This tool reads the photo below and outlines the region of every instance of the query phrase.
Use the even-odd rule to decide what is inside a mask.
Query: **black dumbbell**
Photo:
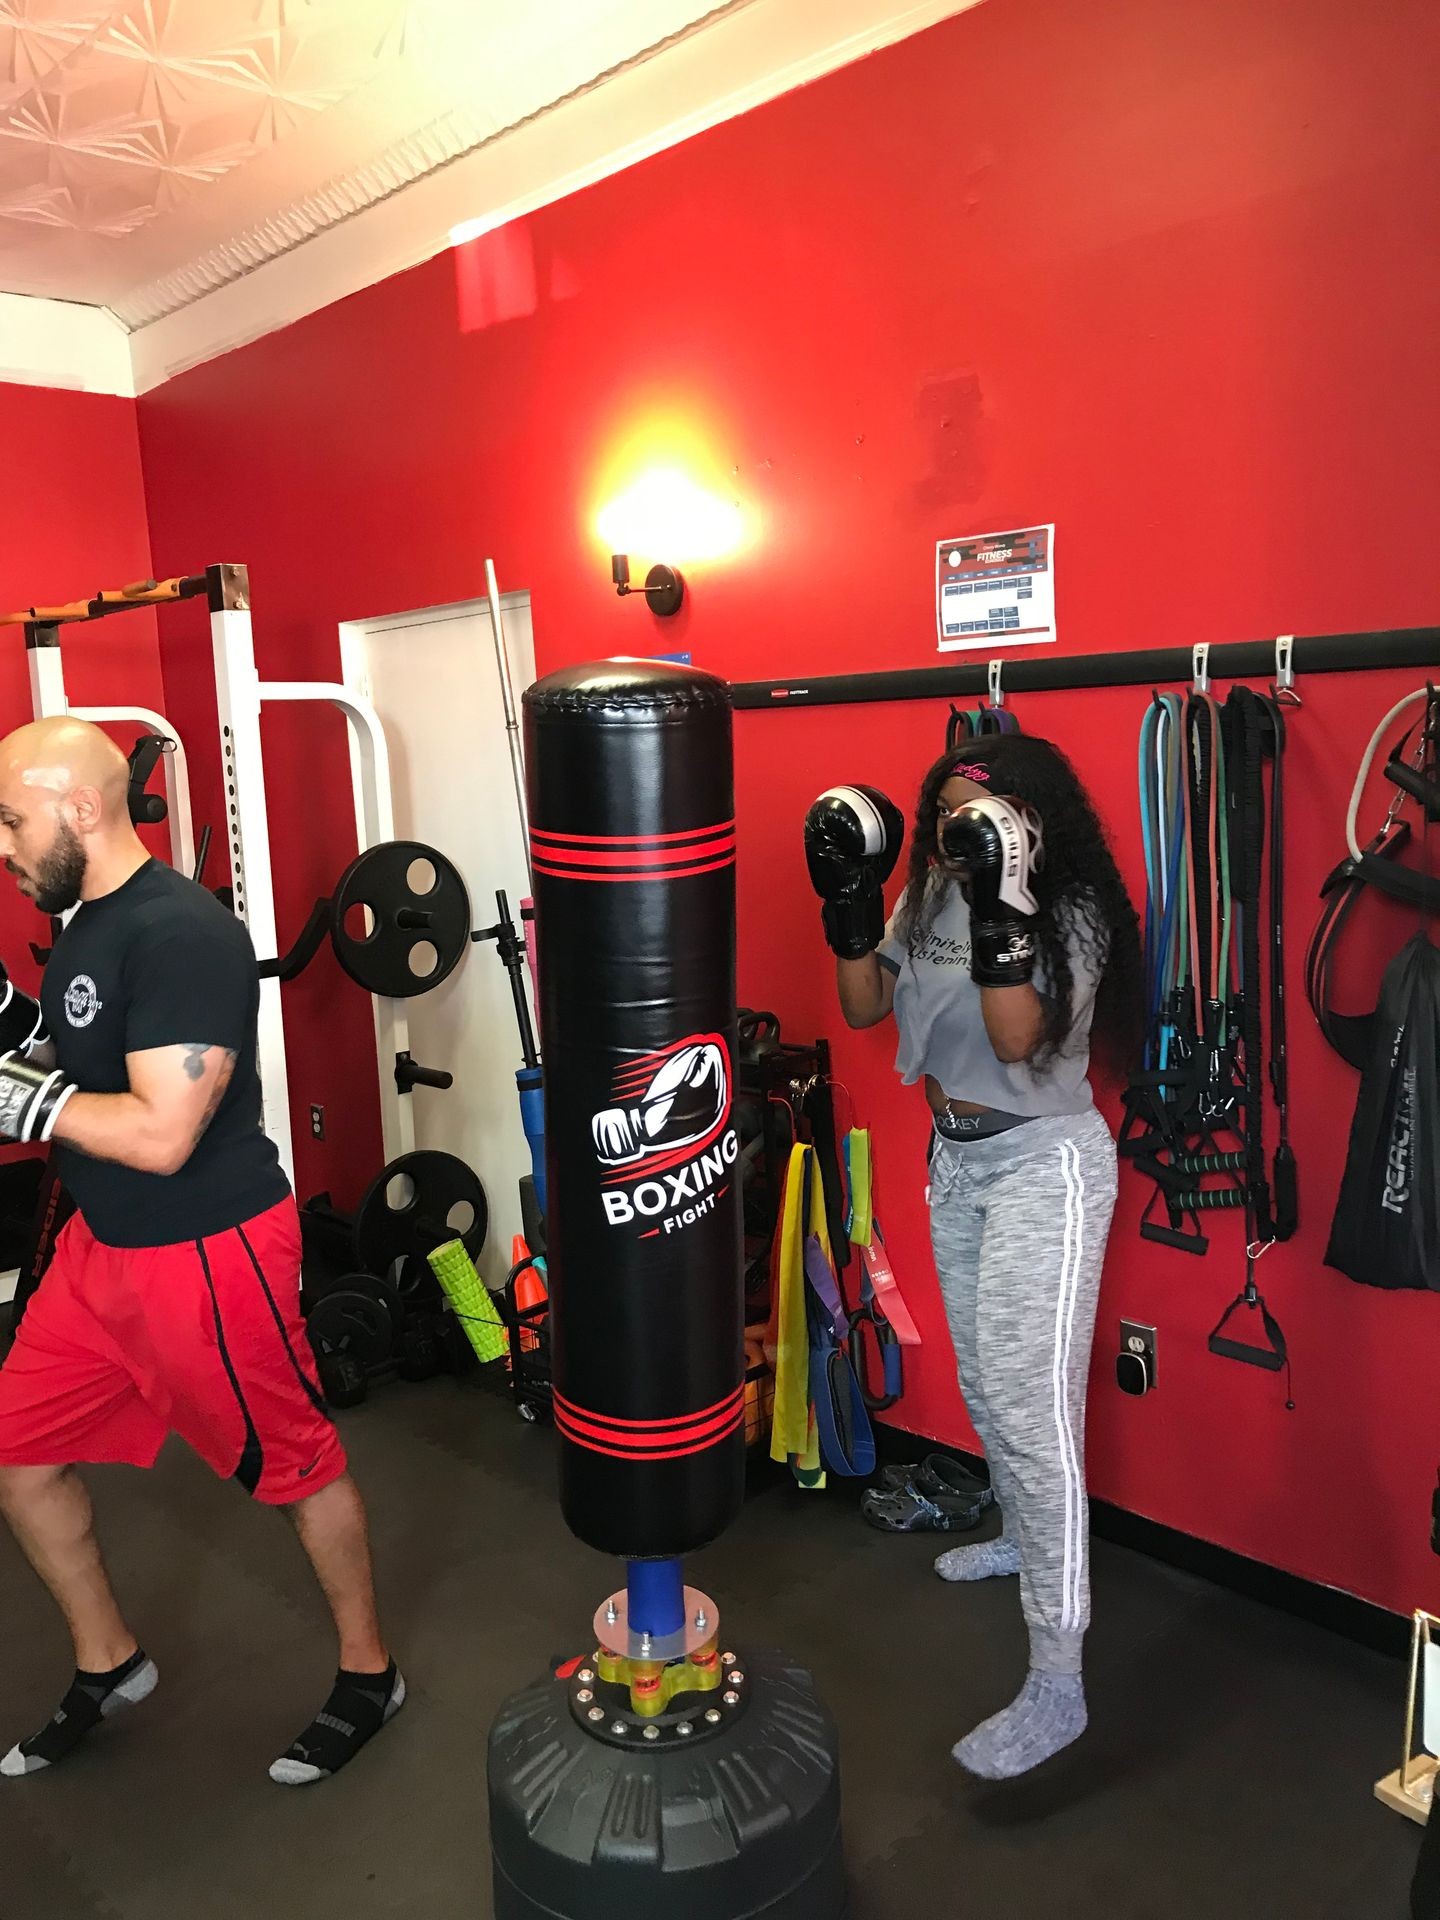
[[[442,1351],[440,1335],[433,1315],[413,1316],[401,1335],[398,1358],[398,1372],[401,1378],[414,1382],[425,1381],[435,1376],[442,1368]]]
[[[329,1351],[318,1356],[317,1365],[323,1392],[328,1405],[335,1410],[344,1410],[361,1404],[368,1394],[368,1379],[364,1369],[353,1355],[343,1351]]]

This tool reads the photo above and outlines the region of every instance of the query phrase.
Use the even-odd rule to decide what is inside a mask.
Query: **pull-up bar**
[[[985,694],[993,687],[989,661],[973,661],[928,667],[731,684],[732,704],[737,710],[783,710],[794,707],[895,701]],[[1020,656],[1003,662],[1003,689],[1006,694],[1190,681],[1194,670],[1194,652],[1188,646],[1053,657]],[[1391,668],[1440,668],[1440,627],[1426,627],[1298,637],[1293,640],[1291,663],[1297,679],[1313,674]],[[1277,667],[1277,642],[1273,640],[1216,644],[1207,648],[1208,671],[1217,677],[1240,680],[1274,677]]]
[[[136,607],[159,605],[206,595],[209,584],[207,574],[176,576],[163,581],[150,579],[115,589],[100,589],[92,599],[76,601],[55,606],[36,606],[0,615],[0,626],[51,626],[91,621]]]

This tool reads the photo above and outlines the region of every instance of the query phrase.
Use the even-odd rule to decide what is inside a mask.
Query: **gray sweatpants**
[[[930,1212],[933,1249],[966,1405],[985,1448],[1006,1534],[1019,1549],[1022,1605],[1030,1636],[1032,1666],[1053,1672],[1079,1673],[1083,1633],[1089,1621],[1088,1508],[1084,1478],[1084,1421],[1087,1378],[1104,1251],[1116,1194],[1116,1148],[1103,1118],[1093,1109],[1079,1116],[1038,1119],[990,1138],[954,1143],[935,1135],[930,1171]]]

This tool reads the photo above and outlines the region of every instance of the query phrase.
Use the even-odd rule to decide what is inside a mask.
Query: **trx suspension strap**
[[[1229,829],[1236,912],[1239,920],[1239,1019],[1243,1067],[1244,1202],[1246,1227],[1246,1274],[1244,1288],[1223,1314],[1207,1340],[1211,1353],[1275,1372],[1286,1370],[1288,1410],[1293,1408],[1287,1345],[1282,1331],[1258,1290],[1255,1266],[1268,1247],[1295,1232],[1297,1209],[1295,1166],[1288,1135],[1288,1089],[1283,968],[1283,716],[1276,702],[1239,685],[1231,690],[1225,714],[1232,766]],[[1270,1083],[1280,1121],[1273,1190],[1266,1173],[1264,1146],[1264,1064],[1261,1008],[1267,1002],[1261,976],[1264,945],[1269,944]],[[1258,1313],[1264,1342],[1240,1340],[1225,1331],[1236,1313]],[[1269,822],[1270,881],[1267,898],[1263,886],[1266,831],[1265,760],[1271,763]],[[1261,939],[1262,900],[1267,903],[1271,924],[1269,943]]]
[[[1271,786],[1269,905],[1271,925],[1270,952],[1270,1049],[1269,1074],[1278,1120],[1278,1140],[1272,1167],[1273,1221],[1277,1240],[1292,1238],[1298,1226],[1298,1171],[1289,1131],[1288,1032],[1284,970],[1284,852],[1283,761],[1285,733],[1283,710],[1277,698],[1266,699],[1274,738]]]
[[[1295,1232],[1297,1209],[1295,1162],[1289,1142],[1283,927],[1283,778],[1284,718],[1276,702],[1237,685],[1227,700],[1225,720],[1231,743],[1230,835],[1235,896],[1240,928],[1240,1017],[1244,1070],[1244,1118],[1246,1208],[1252,1239],[1261,1244],[1289,1238]],[[1268,996],[1261,976],[1264,947],[1269,946],[1270,1085],[1279,1120],[1273,1191],[1266,1173],[1264,1145],[1264,1066],[1262,1011]],[[1266,826],[1265,761],[1271,761],[1269,813],[1269,900],[1263,891]],[[1261,918],[1268,905],[1270,940],[1262,943]]]

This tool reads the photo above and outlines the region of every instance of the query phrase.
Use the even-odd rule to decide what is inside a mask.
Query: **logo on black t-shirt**
[[[74,977],[65,991],[64,1006],[67,1021],[72,1027],[81,1028],[89,1026],[102,1006],[94,980],[88,975],[82,974]]]

